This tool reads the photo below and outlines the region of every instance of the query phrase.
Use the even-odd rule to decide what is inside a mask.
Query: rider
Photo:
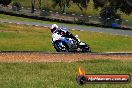
[[[53,34],[57,34],[65,37],[71,38],[77,41],[78,43],[78,40],[73,34],[68,31],[58,27],[58,25],[54,24],[50,26],[52,27],[50,29]]]

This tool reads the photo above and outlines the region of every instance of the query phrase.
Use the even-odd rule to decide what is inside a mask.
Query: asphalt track
[[[60,26],[58,27],[65,27],[69,29],[84,31],[89,31],[103,33],[109,33],[117,35],[130,36],[132,36],[132,31],[130,30],[124,30],[116,29],[108,28],[94,27],[90,27],[79,25],[75,25],[71,26],[70,24],[70,26],[66,24],[62,23],[57,24]],[[40,26],[45,27],[49,27],[54,23],[46,23],[32,22],[18,21],[12,20],[8,20],[0,19],[0,22],[7,23],[11,23],[22,24],[27,25]]]

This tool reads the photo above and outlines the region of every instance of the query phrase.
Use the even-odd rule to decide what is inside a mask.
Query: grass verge
[[[93,60],[76,62],[68,63],[28,63],[0,63],[0,87],[3,88],[80,88],[78,87],[83,88],[130,88],[132,87],[132,83],[126,84],[88,84],[81,86],[77,84],[76,79],[76,78],[78,74],[78,68],[80,65],[84,68],[85,68],[87,74],[128,74],[132,75],[132,65],[131,67],[132,61],[125,61],[111,60],[107,59],[105,60]]]

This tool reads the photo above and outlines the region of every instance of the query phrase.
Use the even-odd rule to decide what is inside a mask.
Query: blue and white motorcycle
[[[82,43],[78,37],[78,35],[75,36],[78,41],[75,40],[75,39],[64,37],[63,36],[56,33],[52,35],[52,43],[57,52],[91,52],[91,50],[90,46],[83,42]]]

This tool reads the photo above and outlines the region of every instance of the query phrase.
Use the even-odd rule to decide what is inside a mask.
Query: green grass
[[[51,35],[49,30],[45,28],[39,27],[25,26],[21,26],[13,24],[4,24],[3,25],[7,27],[2,28],[1,26],[0,28],[1,32],[0,33],[0,40],[1,38],[0,45],[0,50],[3,51],[54,51],[54,49],[53,48],[50,39],[51,41]],[[3,31],[5,32],[2,32]]]
[[[29,26],[23,25],[9,24],[5,23],[1,23],[0,26],[0,51],[50,51],[55,52],[55,51],[51,43],[51,34],[49,29],[48,28],[40,27]],[[79,35],[80,39],[85,42],[91,46],[93,52],[114,52],[119,51],[123,52],[127,51],[128,52],[132,52],[132,37],[130,36],[124,36],[114,35],[106,33],[101,33],[85,31],[70,31],[74,34],[75,34]]]
[[[125,61],[111,60],[105,59],[107,60],[93,60],[76,62],[68,63],[62,63],[64,62],[58,63],[2,63],[1,61],[0,66],[0,87],[3,88],[131,88],[132,86],[132,82],[128,84],[88,84],[81,86],[76,82],[76,78],[78,74],[78,68],[80,65],[84,68],[85,68],[87,74],[128,74],[132,75],[132,65],[131,67],[132,61]]]
[[[131,40],[132,37],[118,36],[120,35],[112,35],[105,33],[89,32],[84,32],[86,31],[82,32],[78,31],[73,31],[73,33],[79,35],[80,39],[87,43],[88,44],[92,47],[92,51],[95,52],[111,52],[116,51],[114,52],[123,51],[132,51],[132,45],[131,47],[132,42],[132,38]]]

